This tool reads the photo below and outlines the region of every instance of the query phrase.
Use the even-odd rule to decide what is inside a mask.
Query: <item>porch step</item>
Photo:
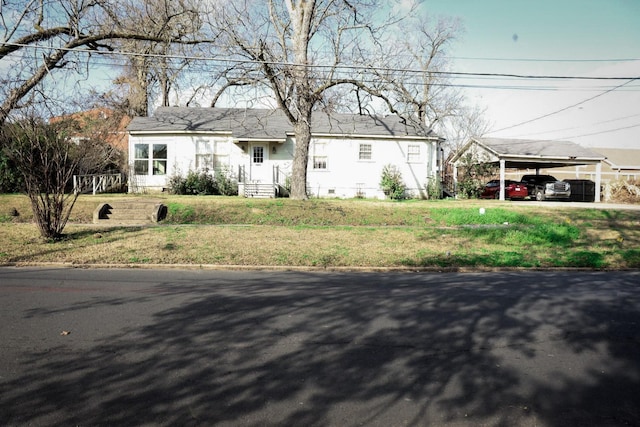
[[[142,201],[138,200],[132,201],[122,200],[124,201],[111,201],[107,203],[101,203],[93,213],[93,224],[112,225],[140,225],[156,223],[161,220],[166,216],[166,208],[160,201],[154,200],[146,200]]]
[[[276,196],[275,189],[274,185],[270,184],[254,183],[245,183],[244,193],[245,197],[252,198],[273,198]]]

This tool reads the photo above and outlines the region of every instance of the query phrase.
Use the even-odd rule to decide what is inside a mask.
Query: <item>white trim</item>
[[[178,135],[200,135],[198,134],[208,135],[214,137],[220,136],[224,136],[228,137],[233,135],[231,131],[214,131],[198,130],[194,131],[186,130],[137,130],[128,131],[129,135],[134,136],[144,136],[165,135],[169,135],[173,134]]]
[[[341,139],[372,139],[395,140],[393,141],[399,140],[422,141],[424,142],[435,141],[439,140],[439,137],[434,137],[414,136],[406,135],[402,136],[398,135],[381,135],[375,134],[371,135],[363,134],[346,134],[318,133],[313,133],[312,131],[311,137]],[[295,134],[291,133],[287,133],[287,136],[295,137]]]

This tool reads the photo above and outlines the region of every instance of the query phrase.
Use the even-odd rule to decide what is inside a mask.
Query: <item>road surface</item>
[[[0,268],[0,425],[43,425],[352,426],[623,426],[640,424],[640,272],[569,272],[419,273],[332,273],[33,268]]]

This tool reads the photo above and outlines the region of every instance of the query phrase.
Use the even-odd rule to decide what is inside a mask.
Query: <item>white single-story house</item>
[[[285,187],[286,179],[290,176],[295,144],[293,128],[282,111],[262,109],[161,107],[150,117],[137,117],[128,125],[129,143],[129,161],[131,168],[129,191],[167,190],[170,176],[176,174],[185,175],[190,171],[225,169],[238,181],[240,195],[273,197]],[[440,147],[443,140],[431,131],[424,132],[405,123],[397,116],[385,117],[315,112],[312,124],[312,137],[309,153],[307,189],[312,197],[352,197],[385,198],[379,185],[384,165],[394,165],[401,173],[409,195],[416,197],[424,196],[427,185],[439,181],[442,151]]]

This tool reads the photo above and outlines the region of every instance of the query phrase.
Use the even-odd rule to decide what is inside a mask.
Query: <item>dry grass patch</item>
[[[293,201],[288,199],[260,200],[215,197],[167,196],[164,201],[173,211],[173,221],[184,216],[191,225],[164,223],[156,226],[127,228],[109,228],[71,223],[65,228],[66,238],[58,242],[46,242],[40,239],[37,229],[22,212],[19,218],[3,216],[0,225],[0,263],[63,262],[78,264],[165,264],[279,266],[427,267],[444,268],[473,267],[551,267],[640,268],[640,212],[566,208],[542,208],[534,205],[502,203],[490,201],[409,201],[405,203],[355,200],[327,200]],[[98,199],[92,196],[80,197],[72,218],[87,218],[88,225]],[[29,207],[25,196],[0,196],[0,216],[14,205],[21,211]],[[111,200],[129,197],[112,195],[99,200]],[[486,207],[485,215],[479,213],[478,206]]]

